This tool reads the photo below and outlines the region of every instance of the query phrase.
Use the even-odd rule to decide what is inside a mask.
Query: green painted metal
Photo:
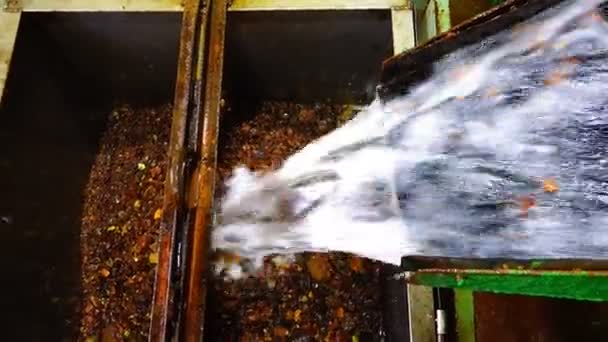
[[[418,10],[422,11],[425,9],[429,2],[429,0],[413,0],[412,2],[414,6],[415,9]]]
[[[417,21],[416,25],[417,29],[417,44],[423,43],[437,35],[436,13],[435,8],[435,4],[434,0],[430,0],[432,1],[427,1],[425,5],[421,11],[419,16],[417,16]]]
[[[597,301],[608,301],[608,260],[563,259],[529,260],[501,259],[472,259],[429,257],[403,257],[402,268],[409,273],[408,282],[427,286],[442,287],[489,292],[553,297]]]
[[[484,272],[473,270],[458,272],[417,272],[411,279],[414,283],[428,286],[448,288],[465,289],[475,291],[552,297],[596,301],[608,301],[608,276],[597,272],[541,271],[535,274],[525,270],[508,270],[498,273]]]
[[[454,291],[454,299],[456,315],[456,325],[458,337],[458,342],[475,342],[476,338],[475,331],[475,305],[473,292],[469,290],[459,289]]]
[[[450,0],[434,0],[435,2],[436,10],[435,8],[436,13],[437,27],[438,33],[442,33],[448,31],[452,27],[451,23],[450,6]]]

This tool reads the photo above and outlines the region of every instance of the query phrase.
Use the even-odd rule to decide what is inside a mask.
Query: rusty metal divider
[[[196,154],[198,138],[192,135],[190,127],[198,124],[201,113],[201,96],[196,94],[201,92],[204,76],[203,57],[206,50],[205,42],[210,1],[198,0],[189,0],[184,3],[181,30],[173,113],[169,151],[169,166],[167,171],[164,194],[163,215],[159,240],[159,262],[156,275],[154,297],[152,307],[149,341],[162,341],[179,340],[181,325],[182,290],[184,286],[184,268],[183,253],[188,227],[188,209],[192,207],[189,203],[189,177],[193,172],[193,166],[196,162],[191,157]]]
[[[190,226],[186,243],[187,251],[185,261],[185,283],[183,328],[181,340],[192,342],[201,341],[203,337],[204,319],[206,299],[206,286],[208,266],[209,228],[212,224],[212,213],[216,176],[217,154],[217,145],[219,133],[224,56],[224,46],[228,4],[228,0],[208,0],[207,7],[210,16],[206,28],[208,42],[206,54],[199,54],[199,61],[207,68],[204,72],[205,77],[204,96],[202,103],[202,130],[196,135],[200,140],[200,149],[197,170],[192,176],[190,187],[192,198],[191,205],[194,210],[194,224]]]

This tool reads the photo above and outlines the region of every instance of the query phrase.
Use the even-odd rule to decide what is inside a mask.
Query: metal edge
[[[495,269],[491,270],[485,269],[469,269],[465,270],[459,269],[425,269],[416,271],[416,274],[435,274],[463,276],[470,275],[482,275],[501,276],[499,275],[510,276],[576,276],[599,277],[608,278],[608,270],[596,271],[591,271],[582,269],[578,270],[566,270],[562,271],[554,270],[524,270],[502,269]]]
[[[518,274],[467,273],[439,272],[417,272],[406,277],[409,282],[414,284],[432,286],[440,288],[452,288],[458,290],[468,290],[476,292],[486,292],[500,294],[510,294],[579,300],[608,302],[608,284],[606,273],[602,275],[595,274],[556,272],[529,274],[524,273]]]
[[[195,36],[198,15],[200,6],[200,0],[191,0],[186,3],[182,19],[180,38],[180,47],[178,61],[170,141],[168,154],[169,164],[166,175],[163,205],[163,217],[159,239],[159,263],[157,267],[149,333],[149,341],[167,341],[171,335],[169,325],[175,315],[173,275],[175,266],[176,250],[176,234],[181,221],[183,203],[185,144],[188,111],[190,100],[190,87],[192,76],[192,67]]]
[[[402,268],[407,271],[418,272],[445,271],[460,272],[464,271],[477,272],[508,273],[524,272],[528,273],[553,271],[572,272],[579,272],[586,271],[595,273],[600,272],[608,272],[608,260],[576,259],[535,259],[531,260],[490,258],[486,259],[464,258],[435,257],[429,256],[409,256],[402,259]]]
[[[52,12],[56,11],[69,12],[123,11],[166,12],[182,11],[186,6],[186,0],[141,0],[137,1],[125,0],[82,0],[78,1],[68,0],[21,0],[20,6],[22,11],[29,12]],[[293,0],[289,1],[279,0],[233,0],[228,11],[259,11],[282,10],[350,10],[389,9],[397,7],[410,9],[410,1],[404,0]]]
[[[188,240],[188,248],[186,276],[186,284],[184,320],[184,340],[190,342],[201,341],[203,334],[205,311],[209,240],[209,228],[212,223],[212,213],[214,198],[217,158],[217,145],[219,134],[219,125],[223,71],[225,34],[227,15],[227,0],[216,0],[211,3],[208,52],[204,102],[203,125],[200,135],[201,141],[201,152],[198,173],[198,181],[197,204],[194,225]]]
[[[410,1],[406,0],[292,0],[288,1],[282,0],[233,0],[229,8],[230,11],[265,11],[288,10],[362,10],[385,9],[399,8],[410,9]]]
[[[2,101],[3,95],[8,77],[11,61],[16,40],[21,16],[19,12],[0,12],[0,32],[3,32],[0,35],[0,104]]]
[[[136,1],[128,0],[81,0],[77,1],[73,0],[21,0],[21,10],[25,12],[53,12],[57,11],[66,12],[102,12],[106,11],[159,12],[177,12],[182,11],[188,6],[189,0],[140,0]]]

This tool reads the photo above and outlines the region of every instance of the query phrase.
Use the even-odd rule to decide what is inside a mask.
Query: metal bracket
[[[22,0],[3,0],[2,3],[2,9],[4,12],[17,13],[22,11],[23,7]]]

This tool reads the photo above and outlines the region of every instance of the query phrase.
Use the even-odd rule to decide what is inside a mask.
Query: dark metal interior
[[[340,103],[370,102],[375,96],[382,61],[392,55],[392,35],[390,10],[357,10],[353,11],[282,11],[260,12],[229,12],[226,36],[226,57],[224,82],[227,89],[231,90],[237,99],[268,99],[301,102],[315,102],[328,100]]]
[[[273,100],[300,103],[313,103],[362,104],[371,102],[375,97],[382,61],[393,55],[391,18],[390,11],[374,10],[358,10],[354,11],[283,11],[261,12],[229,12],[226,34],[223,92],[232,110],[223,117],[220,128],[220,138],[226,129],[245,120],[250,119],[256,105],[263,101]],[[388,341],[408,341],[407,301],[405,292],[405,283],[392,277],[399,269],[387,267],[383,271],[384,278],[383,295],[384,327]],[[213,336],[213,317],[207,316],[205,339],[213,341],[219,336]],[[213,306],[213,298],[208,298],[207,304]]]
[[[105,119],[114,104],[118,102],[136,105],[154,105],[172,101],[175,78],[181,13],[46,13],[24,13],[22,18],[3,102],[0,107],[0,224],[4,245],[0,262],[4,283],[0,304],[4,313],[1,321],[3,339],[9,341],[74,341],[78,324],[81,289],[80,268],[80,223],[83,200],[83,192],[105,123]]]

